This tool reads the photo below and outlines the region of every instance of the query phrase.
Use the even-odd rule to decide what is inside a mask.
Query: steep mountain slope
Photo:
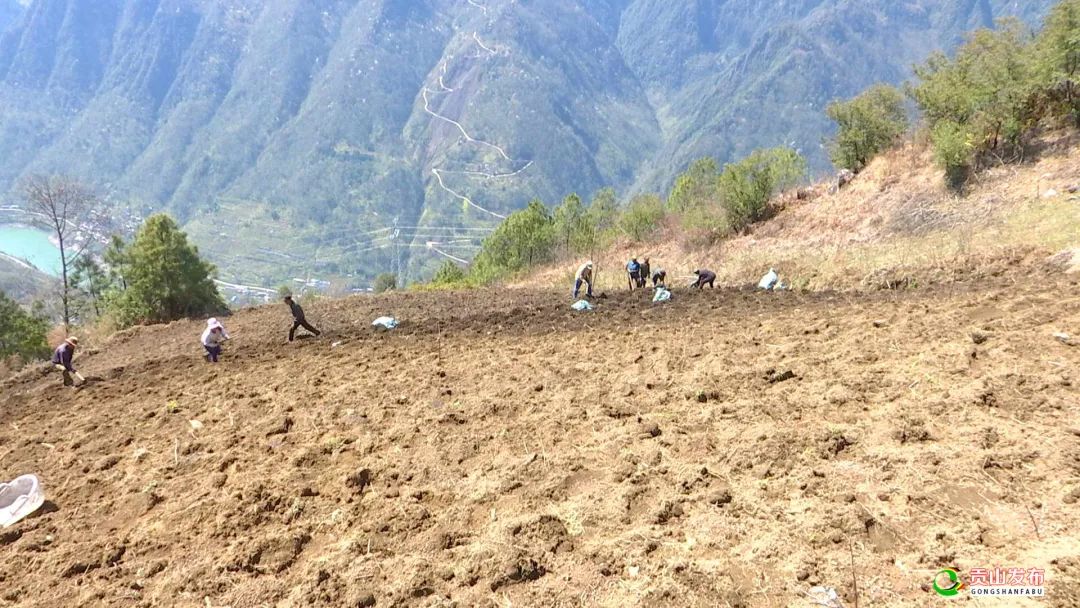
[[[758,146],[792,143],[808,154],[818,171],[828,165],[818,143],[829,127],[820,111],[830,98],[851,94],[875,80],[897,81],[930,49],[954,44],[963,30],[1006,14],[1035,21],[1052,0],[909,3],[797,0],[781,2],[616,0],[470,1],[428,0],[35,0],[19,25],[0,37],[0,190],[31,172],[62,171],[98,184],[112,199],[144,208],[166,208],[179,216],[229,279],[266,284],[297,275],[342,276],[357,286],[384,269],[419,277],[447,257],[467,259],[498,219],[537,196],[551,203],[570,191],[587,193],[611,184],[621,191],[663,188],[688,160],[707,153],[728,160]]]
[[[0,384],[0,461],[5,481],[23,472],[39,475],[47,501],[40,511],[0,533],[3,606],[51,608],[73,606],[355,607],[522,606],[815,608],[806,595],[817,584],[837,589],[845,604],[894,608],[945,605],[928,586],[935,571],[947,564],[964,570],[1014,563],[1045,571],[1046,597],[1001,605],[1072,608],[1080,594],[1078,483],[1080,436],[1076,376],[1080,349],[1054,340],[1052,333],[1080,328],[1076,277],[1025,267],[973,282],[867,294],[679,290],[674,301],[657,307],[642,294],[614,293],[585,319],[567,306],[565,290],[406,294],[316,301],[307,312],[326,332],[322,338],[284,342],[290,318],[281,304],[242,311],[226,320],[233,337],[220,364],[205,364],[197,349],[202,320],[131,329],[102,342],[86,337],[75,363],[92,383],[74,392],[34,369]],[[363,325],[389,310],[404,321],[394,332],[377,332]]]

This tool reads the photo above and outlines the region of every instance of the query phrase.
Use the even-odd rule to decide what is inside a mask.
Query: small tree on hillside
[[[589,239],[588,213],[580,198],[576,193],[567,196],[559,206],[555,208],[553,216],[554,230],[559,247],[563,250],[564,256],[579,252],[583,247],[587,247]]]
[[[46,342],[46,333],[48,329],[48,321],[40,315],[23,310],[18,303],[8,297],[4,292],[0,290],[0,359],[6,359],[13,356],[17,356],[23,360],[27,360],[47,356],[49,348]]]
[[[720,188],[728,229],[735,232],[741,231],[750,224],[764,219],[769,200],[778,193],[797,184],[805,178],[807,167],[805,159],[794,150],[782,147],[756,151],[742,161],[726,165],[720,177]]]
[[[142,321],[165,322],[181,318],[217,314],[226,308],[212,279],[216,271],[213,265],[201,259],[196,247],[188,243],[186,235],[169,215],[157,214],[149,217],[140,228],[131,244],[125,248],[128,288],[117,300],[113,310],[120,322],[126,324]]]
[[[71,279],[71,284],[79,294],[80,306],[80,319],[85,319],[86,315],[83,309],[89,309],[95,318],[100,316],[102,301],[109,286],[109,279],[106,273],[93,257],[85,255],[78,258],[74,264]]]
[[[1035,88],[1035,74],[1029,46],[1026,42],[1028,34],[1022,25],[1014,21],[1003,21],[999,30],[979,30],[950,58],[940,53],[935,54],[915,70],[917,82],[908,89],[932,130],[937,129],[942,122],[951,123],[950,131],[962,130],[971,135],[972,150],[976,154],[980,152],[1018,150],[1021,135],[1037,122],[1038,116],[1032,109],[1031,99]],[[953,138],[939,138],[934,141],[955,142]]]
[[[464,283],[467,276],[464,270],[458,264],[449,259],[444,261],[433,277],[431,282],[433,285],[444,286],[458,285]]]
[[[381,293],[397,289],[397,278],[395,274],[391,273],[384,273],[377,275],[373,283],[373,291],[376,293]]]
[[[1080,127],[1080,0],[1063,0],[1052,8],[1037,39],[1035,46],[1036,74],[1042,88],[1040,96],[1050,107],[1043,109],[1053,115],[1063,115],[1069,118],[1076,126]]]
[[[619,227],[626,235],[636,242],[641,241],[654,234],[664,216],[664,207],[661,198],[654,194],[641,194],[632,198],[619,219]]]
[[[908,122],[902,93],[894,87],[886,85],[875,85],[851,100],[833,102],[826,108],[826,113],[838,126],[837,136],[829,144],[831,158],[837,166],[857,172],[863,169],[873,157],[894,144],[908,129]]]
[[[89,236],[85,236],[82,243],[76,243],[74,236],[86,228],[85,224],[98,200],[89,189],[73,179],[60,176],[47,176],[35,175],[25,179],[22,184],[22,190],[27,209],[34,219],[34,223],[50,231],[56,237],[61,260],[61,297],[63,321],[66,328],[71,322],[71,286],[68,274],[90,240]]]
[[[668,197],[667,204],[669,209],[677,213],[687,213],[714,205],[718,202],[719,196],[718,183],[719,167],[715,159],[708,157],[704,157],[693,162],[684,173],[678,176]]]
[[[126,245],[122,238],[117,235],[113,235],[102,254],[102,259],[106,267],[109,283],[116,286],[119,290],[123,291],[127,289],[127,282],[126,273],[129,266],[127,258]]]

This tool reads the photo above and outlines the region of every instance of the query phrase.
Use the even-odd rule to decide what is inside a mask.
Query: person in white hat
[[[215,318],[210,318],[207,322],[207,326],[201,337],[201,342],[206,351],[205,357],[208,362],[217,363],[222,350],[222,344],[230,337],[221,323]]]
[[[68,338],[55,349],[52,359],[52,363],[55,369],[63,372],[63,380],[64,386],[74,386],[73,375],[78,378],[81,382],[85,382],[81,375],[77,372],[73,366],[72,361],[73,356],[78,344],[78,339],[72,336]]]

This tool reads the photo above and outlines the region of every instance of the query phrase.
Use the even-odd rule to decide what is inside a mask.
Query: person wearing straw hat
[[[591,260],[581,265],[577,271],[575,277],[575,282],[573,292],[573,298],[576,300],[583,284],[587,286],[586,297],[593,297],[593,272],[594,266]]]
[[[222,350],[222,344],[230,337],[221,323],[215,318],[210,318],[207,322],[207,326],[201,337],[201,342],[206,351],[205,357],[208,362],[217,363]]]
[[[72,336],[68,338],[55,349],[52,359],[52,363],[55,369],[63,372],[63,382],[64,386],[74,386],[73,376],[79,379],[80,383],[85,383],[85,379],[77,372],[73,366],[72,361],[74,353],[78,345],[78,339]]]

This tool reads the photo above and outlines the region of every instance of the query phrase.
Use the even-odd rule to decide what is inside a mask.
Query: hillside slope
[[[231,281],[269,284],[309,273],[362,285],[380,270],[420,277],[449,256],[468,258],[497,219],[537,196],[550,203],[573,191],[586,194],[611,184],[622,192],[663,188],[687,161],[706,154],[728,161],[758,146],[790,144],[802,149],[819,171],[828,165],[819,141],[830,130],[822,112],[823,104],[880,80],[899,81],[931,49],[952,47],[966,30],[1011,14],[1035,23],[1052,0],[910,3],[809,0],[775,3],[711,0],[677,3],[650,1],[451,2],[444,0],[154,0],[35,0],[17,26],[0,37],[0,191],[30,172],[63,171],[97,184],[112,200],[146,210],[167,208],[187,223],[198,243]]]
[[[861,295],[720,291],[678,294],[672,304],[654,308],[645,298],[613,295],[586,317],[568,309],[564,292],[417,294],[320,302],[308,307],[324,338],[283,343],[289,313],[281,305],[244,311],[226,320],[233,338],[219,366],[202,362],[197,341],[202,321],[135,329],[94,345],[75,362],[95,381],[76,392],[30,370],[0,386],[0,471],[5,479],[30,471],[42,477],[49,502],[39,513],[0,534],[0,574],[4,606],[361,606],[506,605],[810,607],[805,595],[815,584],[836,588],[847,605],[914,606],[936,601],[928,583],[938,568],[1009,565],[1046,569],[1046,601],[1010,600],[1014,606],[1074,607],[1080,594],[1080,562],[1076,559],[1080,457],[1078,348],[1054,340],[1053,331],[1080,332],[1077,278],[1042,268],[944,287]],[[387,312],[405,322],[392,333],[375,333],[366,325]]]
[[[965,281],[1000,272],[1003,268],[1038,266],[1057,255],[1060,263],[1080,270],[1080,160],[1076,132],[1044,135],[1040,153],[1026,163],[996,166],[977,175],[961,196],[948,187],[926,144],[909,144],[878,157],[847,186],[835,193],[828,181],[803,190],[803,199],[790,192],[774,201],[775,217],[751,226],[747,233],[712,243],[680,229],[676,222],[663,228],[651,242],[629,244],[624,241],[596,257],[601,289],[625,289],[623,266],[630,257],[650,257],[653,268],[666,268],[676,285],[692,280],[693,269],[710,268],[718,274],[719,284],[738,287],[752,285],[772,266],[789,287],[812,290],[874,290]],[[568,288],[579,260],[564,260],[515,281],[516,286]]]

